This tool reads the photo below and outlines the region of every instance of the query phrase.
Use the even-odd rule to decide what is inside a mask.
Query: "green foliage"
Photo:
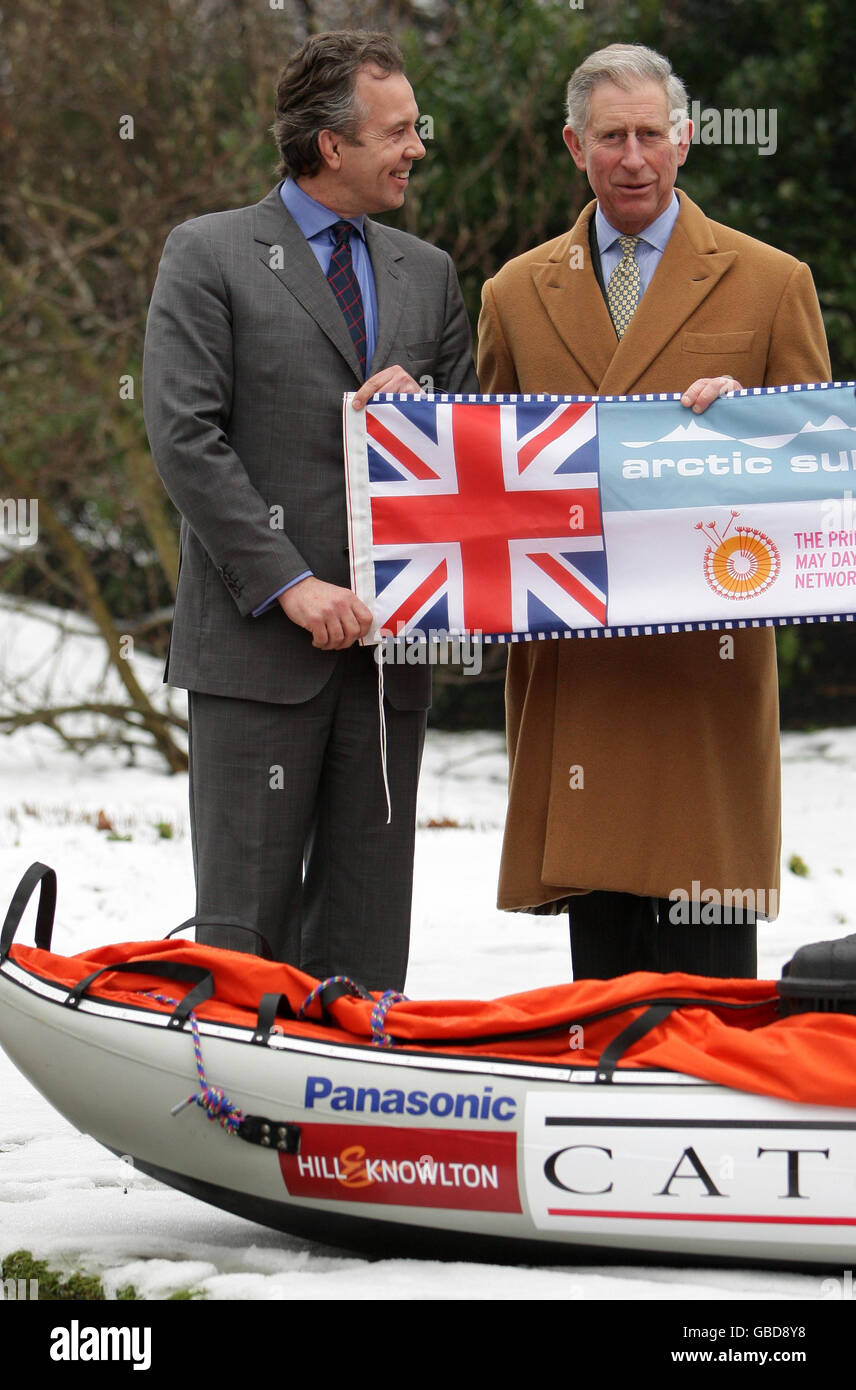
[[[812,265],[827,327],[835,377],[856,376],[856,270],[852,226],[856,173],[850,147],[856,112],[851,66],[856,20],[851,0],[813,0],[798,6],[768,0],[585,0],[580,9],[565,0],[289,0],[277,11],[261,0],[17,0],[5,15],[0,75],[3,192],[0,201],[0,388],[3,398],[0,494],[45,498],[84,556],[109,617],[151,650],[163,650],[176,563],[176,526],[148,457],[140,403],[140,373],[145,313],[163,241],[171,227],[185,218],[258,200],[275,180],[276,154],[269,136],[276,73],[308,32],[347,25],[383,29],[399,38],[422,112],[433,119],[433,133],[395,224],[445,247],[456,260],[474,327],[483,283],[507,259],[565,230],[592,194],[561,142],[567,76],[588,52],[612,41],[646,43],[668,54],[700,108],[773,110],[776,117],[776,152],[762,156],[754,145],[693,145],[679,181],[710,215],[797,255]],[[784,701],[788,722],[853,719],[852,633],[790,628],[778,637]],[[56,537],[45,534],[39,544],[0,566],[0,587],[76,608],[94,604]],[[496,722],[501,682],[440,682],[435,717]],[[133,398],[119,396],[122,376],[132,378]],[[124,117],[133,117],[133,139],[121,138]]]
[[[399,35],[421,111],[434,119],[434,137],[427,145],[427,157],[416,166],[406,206],[392,221],[446,248],[454,258],[474,325],[478,313],[482,285],[506,260],[564,231],[591,195],[585,180],[576,172],[562,141],[565,89],[570,74],[590,50],[626,36],[629,9],[594,3],[575,11],[557,0],[523,0],[514,4],[498,4],[493,0],[466,0],[442,9],[443,21],[430,31],[408,29]],[[633,6],[640,42],[656,43],[662,31],[657,6]]]
[[[788,861],[788,868],[790,872],[799,877],[809,877],[810,871],[804,860],[798,854],[794,853],[790,857]]]
[[[715,0],[704,8],[704,27],[716,36],[716,43],[700,44],[700,23],[679,27],[668,54],[702,107],[772,109],[777,117],[777,152],[761,157],[753,146],[693,147],[681,182],[712,216],[810,262],[828,329],[834,379],[856,376],[856,284],[852,222],[854,175],[851,133],[856,122],[856,95],[851,72],[856,19],[850,0],[819,0],[803,5],[782,5],[779,0]]]
[[[49,1267],[47,1262],[34,1259],[29,1250],[18,1250],[5,1257],[2,1263],[2,1279],[26,1280],[28,1289],[30,1279],[38,1281],[38,1301],[105,1301],[105,1295],[99,1278],[76,1273],[65,1276]]]
[[[844,622],[783,627],[776,632],[782,725],[786,728],[800,728],[835,725],[846,726],[856,722],[856,624]]]
[[[482,668],[478,676],[470,673],[462,666],[438,666],[434,668],[432,705],[429,711],[429,726],[451,730],[464,730],[471,728],[503,730],[505,726],[504,690],[507,649],[502,644],[490,645],[482,648]]]
[[[801,675],[810,668],[810,657],[805,645],[800,640],[801,634],[796,627],[785,627],[776,630],[776,641],[780,691],[790,689]]]

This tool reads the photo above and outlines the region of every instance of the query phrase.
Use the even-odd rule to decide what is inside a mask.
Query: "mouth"
[[[406,186],[409,180],[410,171],[409,169],[405,171],[393,171],[390,176],[397,183],[402,186]]]

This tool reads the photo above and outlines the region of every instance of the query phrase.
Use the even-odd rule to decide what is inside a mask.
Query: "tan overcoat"
[[[507,712],[510,770],[509,802],[499,886],[500,908],[542,910],[576,892],[599,889],[665,897],[679,889],[695,900],[706,891],[751,893],[762,915],[776,916],[781,839],[778,699],[773,632],[735,630],[732,659],[722,633],[704,632],[633,638],[556,640],[509,649]],[[744,386],[827,381],[830,371],[823,325],[809,268],[788,255],[710,220],[681,192],[679,217],[656,272],[622,340],[618,341],[591,265],[587,230],[597,204],[590,202],[571,231],[509,262],[485,285],[479,329],[479,374],[482,391],[605,394],[683,390],[698,378],[731,374]]]

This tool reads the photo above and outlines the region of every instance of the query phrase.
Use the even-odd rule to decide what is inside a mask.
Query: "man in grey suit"
[[[426,667],[388,666],[384,702],[391,818],[388,824],[380,749],[378,670],[372,650],[359,645],[372,616],[349,586],[341,417],[343,392],[357,390],[356,409],[378,391],[418,391],[427,376],[437,391],[476,391],[469,328],[454,268],[446,253],[364,216],[402,205],[412,164],[426,153],[416,131],[417,109],[396,45],[385,35],[341,31],[312,37],[288,63],[278,79],[275,131],[284,181],[255,206],[196,218],[174,229],[166,243],[150,307],[144,363],[144,409],[153,455],[169,493],[182,515],[180,573],[166,679],[189,690],[191,817],[199,917],[222,917],[253,927],[268,941],[274,955],[315,975],[348,974],[371,988],[403,988],[408,954],[416,789],[431,682]],[[260,949],[247,933],[219,926],[200,928],[200,940],[241,950]]]

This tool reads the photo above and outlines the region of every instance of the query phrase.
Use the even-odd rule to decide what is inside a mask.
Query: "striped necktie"
[[[618,338],[622,338],[636,309],[640,296],[641,286],[639,269],[635,257],[635,251],[639,238],[635,236],[623,235],[618,238],[622,251],[622,259],[615,268],[610,278],[607,289],[607,303]]]
[[[362,376],[366,375],[366,353],[367,349],[365,320],[361,290],[354,270],[349,237],[353,226],[345,220],[339,220],[331,228],[334,238],[334,248],[328,269],[327,278],[343,314],[359,359]]]

